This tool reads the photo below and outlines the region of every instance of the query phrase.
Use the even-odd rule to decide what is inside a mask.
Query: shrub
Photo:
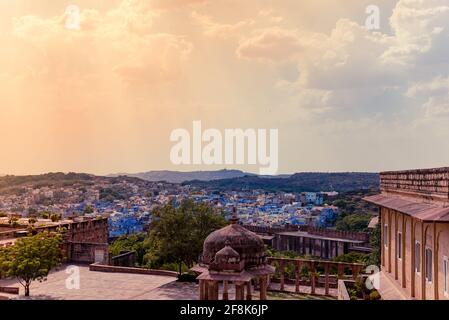
[[[55,222],[60,221],[61,217],[59,214],[52,214],[51,217],[52,222]]]
[[[186,274],[178,275],[178,281],[181,282],[197,282],[196,277],[197,279],[197,276],[193,274],[185,273]]]
[[[376,290],[372,291],[374,292],[371,292],[369,296],[370,300],[380,300],[381,298],[381,297],[380,293]]]

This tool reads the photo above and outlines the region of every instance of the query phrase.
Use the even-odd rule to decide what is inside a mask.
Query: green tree
[[[92,214],[94,211],[94,209],[90,206],[86,206],[84,210],[84,214]]]
[[[51,215],[51,212],[45,211],[42,212],[38,215],[43,219],[49,219]]]
[[[52,221],[52,222],[56,222],[61,220],[61,215],[59,214],[52,214],[50,218]]]
[[[37,214],[37,210],[34,208],[29,208],[28,211],[28,215],[31,216],[36,216]]]
[[[366,264],[368,260],[369,256],[366,254],[358,253],[350,252],[352,253],[344,254],[334,258],[333,261],[337,262],[348,263],[359,263]]]
[[[378,223],[376,227],[372,232],[370,236],[370,243],[373,249],[373,250],[369,257],[369,264],[374,265],[380,266],[381,260],[381,230],[380,223]]]
[[[226,224],[225,220],[222,215],[215,213],[212,208],[204,204],[197,204],[190,200],[185,200],[176,208],[172,205],[167,205],[157,209],[153,212],[154,220],[149,238],[150,242],[154,244],[152,249],[146,257],[147,262],[151,265],[155,263],[177,263],[179,274],[182,274],[182,269],[184,264],[191,268],[196,260],[197,261],[202,250],[202,246],[205,239],[211,232],[222,227]],[[151,258],[156,260],[150,261]]]
[[[62,242],[62,237],[58,234],[51,234],[47,232],[43,232],[34,236],[18,239],[14,246],[3,249],[0,255],[0,269],[5,276],[12,277],[16,277],[25,290],[25,296],[29,296],[30,292],[30,286],[33,281],[45,281],[51,269],[61,264],[63,260],[63,252],[61,248]]]
[[[352,214],[346,216],[342,219],[337,222],[336,225],[337,230],[346,231],[350,231],[359,232],[366,231],[369,223],[373,216],[368,214]]]
[[[112,255],[115,256],[119,255],[123,252],[128,251],[136,251],[136,260],[139,265],[143,265],[143,260],[145,255],[150,248],[146,239],[146,233],[142,233],[138,234],[123,236],[120,237],[116,240],[109,246],[109,250]]]

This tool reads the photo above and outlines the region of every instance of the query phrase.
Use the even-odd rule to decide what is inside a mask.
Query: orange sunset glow
[[[449,161],[449,148],[435,148],[449,140],[449,83],[448,56],[449,4],[443,0],[380,0],[375,3],[380,9],[380,30],[365,29],[366,9],[373,1],[357,0],[322,0],[308,1],[286,0],[88,0],[61,1],[29,0],[0,0],[0,116],[0,174],[33,174],[55,171],[70,171],[103,174],[163,169],[184,170],[220,169],[227,166],[176,166],[170,162],[170,133],[177,128],[191,129],[193,121],[200,120],[206,128],[275,128],[279,130],[279,173],[306,171],[374,171],[399,168],[441,166]],[[66,28],[68,5],[79,7],[79,28]],[[231,166],[256,173],[253,165]]]

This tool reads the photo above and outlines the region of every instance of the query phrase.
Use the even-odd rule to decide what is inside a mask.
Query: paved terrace
[[[185,283],[177,282],[175,277],[156,275],[147,275],[124,273],[117,273],[90,271],[88,266],[80,266],[80,289],[66,289],[66,280],[70,275],[66,273],[65,268],[51,272],[47,281],[40,283],[35,281],[31,286],[31,297],[25,299],[23,287],[15,280],[0,280],[0,286],[16,287],[20,288],[20,296],[0,293],[0,298],[5,297],[13,299],[54,300],[198,300],[198,285],[194,283]],[[289,300],[318,299],[334,299],[329,296],[322,296],[326,293],[324,288],[316,288],[317,295],[312,295],[310,286],[299,286],[297,291],[294,285],[285,284],[284,292],[269,292],[268,299],[285,299]],[[232,285],[229,291],[230,300],[235,300],[235,292]],[[273,282],[270,286],[271,290],[280,290],[280,284]],[[336,296],[336,289],[330,289],[330,296]],[[258,292],[254,292],[253,299],[258,300]],[[223,291],[220,287],[220,297]]]
[[[197,299],[198,294],[197,287],[182,283],[175,282],[176,278],[168,276],[145,275],[122,273],[109,273],[90,271],[88,266],[79,266],[80,270],[80,290],[74,289],[71,290],[66,288],[66,279],[71,275],[66,273],[65,268],[52,272],[49,276],[47,281],[41,283],[37,282],[33,282],[30,289],[31,299],[60,300],[192,300]],[[20,299],[24,298],[23,296],[24,292],[23,287],[15,280],[0,280],[0,286],[5,286],[20,287]],[[13,298],[18,296],[8,296]]]

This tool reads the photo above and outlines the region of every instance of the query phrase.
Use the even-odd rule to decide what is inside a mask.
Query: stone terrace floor
[[[60,300],[149,300],[172,299],[196,299],[197,295],[196,290],[183,290],[176,281],[175,277],[116,273],[107,273],[90,271],[88,266],[78,266],[80,271],[80,289],[66,289],[66,279],[71,275],[66,273],[65,267],[50,273],[48,280],[41,283],[37,282],[33,282],[30,289],[31,299]],[[17,281],[11,280],[0,280],[0,286],[11,286],[20,288],[20,295],[19,299],[23,299],[24,289]],[[10,299],[15,297],[9,295]]]
[[[41,283],[36,281],[32,283],[30,291],[32,296],[26,299],[41,300],[198,300],[199,289],[197,284],[177,282],[175,277],[118,273],[109,273],[90,271],[88,266],[78,266],[80,273],[80,289],[70,289],[66,288],[66,281],[70,276],[64,268],[51,272],[47,280]],[[286,286],[286,290],[291,293],[268,292],[268,300],[308,300],[335,299],[335,298],[320,296],[310,296],[310,288],[301,287],[301,294],[293,294],[294,286]],[[20,296],[12,295],[7,295],[0,292],[0,296],[6,296],[12,299],[25,299],[23,287],[15,280],[0,280],[0,286],[20,287]],[[229,292],[230,300],[234,299],[235,293],[233,286],[231,286]],[[258,292],[255,292],[253,296],[254,301],[258,299]],[[278,289],[278,284],[272,284],[273,289]],[[220,288],[220,297],[222,293],[222,288]]]

